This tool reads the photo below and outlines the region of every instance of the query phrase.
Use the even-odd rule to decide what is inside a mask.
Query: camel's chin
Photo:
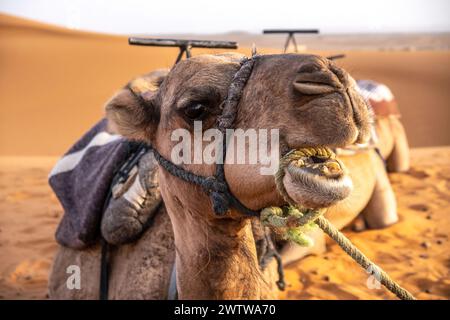
[[[353,187],[351,179],[348,175],[342,163],[335,158],[311,156],[313,157],[304,157],[291,161],[285,168],[285,174],[283,182],[286,191],[291,198],[299,205],[306,208],[321,208],[328,207],[348,197]]]

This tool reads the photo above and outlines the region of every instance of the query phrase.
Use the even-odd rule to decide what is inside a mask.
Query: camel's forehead
[[[205,75],[209,73],[220,73],[233,68],[240,63],[241,59],[244,58],[244,55],[235,53],[225,53],[223,54],[217,54],[215,55],[207,54],[195,56],[189,59],[179,62],[173,69],[170,75],[171,80],[174,80],[182,78],[191,78],[197,76]]]
[[[245,55],[238,53],[222,53],[220,54],[206,54],[195,56],[189,59],[181,61],[172,71],[169,78],[173,81],[179,79],[206,76],[210,73],[216,73],[226,72],[231,69],[240,64]],[[260,61],[259,65],[263,65],[270,68],[279,68],[284,65],[287,69],[291,69],[292,67],[299,66],[306,64],[310,65],[314,65],[321,68],[328,68],[332,63],[331,61],[320,56],[309,54],[271,54],[267,55],[262,55],[257,58]]]
[[[258,63],[256,66],[256,69],[271,69],[284,70],[287,72],[293,71],[298,72],[306,71],[307,72],[311,72],[311,70],[307,70],[308,68],[323,69],[328,69],[333,65],[332,61],[320,56],[311,54],[274,54],[270,55],[259,56]],[[304,68],[305,70],[300,69]]]
[[[161,93],[165,100],[171,100],[184,92],[196,87],[209,86],[221,87],[229,85],[233,76],[240,66],[240,62],[244,55],[233,53],[225,53],[227,54],[207,55],[199,55],[180,62],[172,69],[164,83]]]
[[[227,87],[230,83],[237,70],[239,70],[241,61],[245,56],[238,53],[224,53],[212,55],[210,54],[199,55],[180,62],[172,69],[168,76],[162,91],[162,95],[166,101],[172,103],[175,98],[194,88],[204,86],[213,86],[218,88]],[[253,73],[270,73],[272,79],[278,76],[283,76],[292,71],[300,73],[303,67],[306,72],[312,72],[305,69],[311,68],[316,69],[328,69],[333,64],[330,60],[316,55],[308,54],[274,54],[258,56]]]

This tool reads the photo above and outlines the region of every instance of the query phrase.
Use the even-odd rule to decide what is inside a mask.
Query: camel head
[[[370,119],[366,105],[355,89],[355,81],[343,70],[327,59],[315,55],[281,54],[258,56],[239,102],[233,129],[252,130],[267,130],[266,154],[271,154],[268,159],[277,160],[291,150],[308,148],[308,153],[285,166],[284,184],[285,190],[294,201],[307,207],[324,207],[332,205],[348,196],[352,188],[352,184],[341,162],[328,154],[328,149],[364,142],[368,139]],[[141,102],[126,89],[122,90],[106,106],[107,116],[117,132],[129,138],[150,143],[167,159],[172,160],[172,151],[180,141],[173,141],[173,132],[182,129],[194,135],[196,123],[200,123],[203,132],[213,128],[222,112],[222,103],[226,97],[233,77],[240,68],[241,54],[222,54],[218,55],[201,55],[180,62],[168,73],[159,74],[154,90],[144,96],[145,104]],[[275,188],[273,174],[261,174],[261,169],[268,164],[258,160],[254,163],[236,163],[228,158],[249,150],[238,150],[236,143],[234,152],[228,149],[225,163],[225,175],[231,191],[245,205],[255,210],[272,205],[281,205],[284,201]],[[210,206],[208,199],[199,189],[166,173],[159,178],[171,184],[170,193],[175,194],[177,203],[198,202],[198,212],[204,212],[201,206]],[[191,162],[181,164],[185,169],[203,176],[214,175],[215,163],[195,162],[195,146],[191,146]],[[207,149],[208,142],[202,141],[200,151]],[[277,138],[270,133],[278,132]]]

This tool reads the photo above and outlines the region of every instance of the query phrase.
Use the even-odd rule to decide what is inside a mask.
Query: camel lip
[[[336,154],[328,147],[306,147],[304,148],[294,149],[288,152],[284,155],[282,160],[284,163],[285,168],[295,175],[306,174],[321,176],[328,179],[338,179],[343,176],[345,172],[343,164],[336,158]]]
[[[343,177],[345,174],[342,163],[336,159],[326,159],[319,157],[313,156],[311,157],[303,158],[293,161],[288,165],[287,170],[293,175],[308,175],[322,177],[326,179],[333,179],[337,180]]]
[[[300,167],[295,164],[291,164],[285,169],[294,179],[294,181],[302,180],[302,181],[314,179],[318,183],[324,185],[331,183],[338,184],[347,176],[345,172],[341,169],[331,172],[327,171],[327,166],[318,164],[306,165]],[[338,163],[337,161],[333,163]]]
[[[285,189],[293,200],[300,204],[304,204],[308,207],[326,207],[344,199],[349,195],[352,188],[352,182],[346,171],[344,165],[337,159],[335,154],[329,148],[323,147],[313,147],[293,150],[285,156],[285,177],[284,181]]]

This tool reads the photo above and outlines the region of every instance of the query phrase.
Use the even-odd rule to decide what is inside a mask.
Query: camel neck
[[[180,299],[260,299],[263,282],[262,275],[259,269],[254,238],[252,231],[250,219],[212,218],[213,214],[207,196],[195,194],[192,188],[183,191],[165,188],[165,184],[161,183],[161,189],[167,210],[170,216],[175,238],[177,277],[177,285]]]

